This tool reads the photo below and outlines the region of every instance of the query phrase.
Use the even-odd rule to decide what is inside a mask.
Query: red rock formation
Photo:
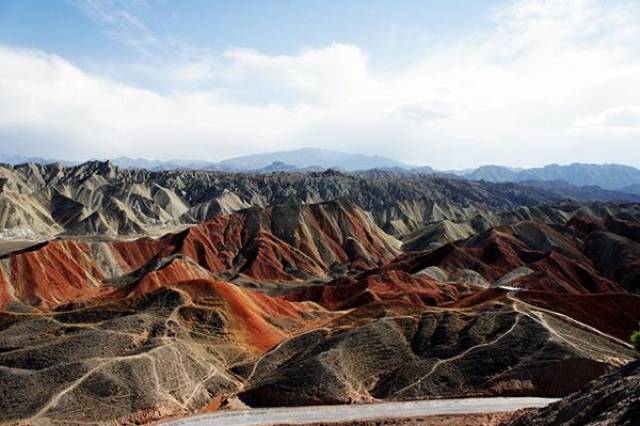
[[[602,230],[606,229],[604,224],[604,220],[584,212],[577,212],[567,221],[566,226],[574,228],[580,231],[584,234],[588,234],[595,231]]]
[[[431,266],[436,266],[451,272],[461,269],[472,269],[491,282],[518,268],[526,267],[532,269],[534,273],[516,280],[509,285],[531,290],[581,294],[606,292],[617,293],[627,292],[622,286],[600,274],[589,258],[582,253],[582,244],[564,236],[550,226],[526,222],[510,226],[495,228],[487,232],[463,241],[447,244],[433,251],[405,253],[380,269],[385,271],[396,270],[414,273]],[[377,269],[365,274],[379,273]]]
[[[616,337],[627,342],[632,332],[637,329],[640,318],[640,296],[625,294],[610,294],[612,293],[581,295],[548,293],[550,292],[522,292],[515,293],[517,298],[527,303],[563,314],[596,328],[605,333]]]
[[[13,293],[13,288],[10,283],[3,270],[0,267],[0,307],[2,307],[14,300]]]
[[[71,300],[83,299],[100,294],[103,274],[100,268],[92,257],[90,249],[87,244],[66,240],[57,240],[42,245],[35,248],[23,251],[6,258],[2,263],[4,287],[3,298],[10,299],[15,299],[30,305],[44,307],[53,306]]]
[[[625,293],[624,288],[614,282],[599,275],[597,271],[591,266],[590,262],[580,263],[556,252],[552,252],[540,261],[526,265],[537,272],[519,280],[516,286],[525,289],[558,293]]]
[[[324,284],[305,288],[287,295],[287,299],[298,301],[308,300],[313,301],[330,310],[337,310],[358,307],[373,301],[382,301],[389,300],[406,303],[417,306],[435,306],[445,302],[454,300],[465,290],[464,286],[457,286],[452,284],[440,283],[425,275],[412,275],[399,270],[390,270],[371,275],[367,275],[360,279],[342,277]]]
[[[469,296],[462,297],[458,300],[449,303],[443,304],[444,307],[468,308],[478,306],[486,303],[500,301],[505,301],[508,291],[501,288],[491,287],[492,288],[483,289],[473,292]]]
[[[279,297],[272,297],[211,278],[181,279],[187,273],[195,275],[205,270],[190,265],[187,261],[175,260],[163,268],[149,274],[138,282],[129,286],[126,290],[118,292],[118,295],[125,295],[129,298],[141,297],[163,288],[171,288],[187,294],[194,302],[196,307],[221,311],[229,322],[228,327],[236,332],[235,337],[245,342],[248,348],[252,348],[260,353],[272,348],[289,335],[284,328],[275,324],[298,324],[297,331],[300,323],[312,326],[317,323],[317,319],[321,320],[327,315],[313,305],[306,303],[295,303]],[[116,294],[111,294],[110,298],[117,298]]]
[[[71,301],[87,299],[112,290],[105,281],[117,278],[113,270],[117,269],[121,275],[131,273],[172,255],[184,255],[211,273],[230,271],[243,274],[257,280],[279,282],[299,281],[312,277],[325,277],[333,265],[347,264],[358,269],[364,269],[391,259],[396,253],[390,238],[374,225],[364,212],[345,202],[334,202],[305,206],[277,206],[264,209],[251,209],[229,215],[221,215],[206,223],[194,226],[176,234],[170,234],[158,239],[145,238],[137,240],[101,243],[80,243],[67,240],[57,240],[21,253],[10,255],[0,267],[3,273],[1,298],[2,306],[14,299],[27,304],[46,308]],[[188,271],[161,278],[166,280],[202,278],[201,272]],[[100,250],[92,250],[92,244],[101,244]]]
[[[181,282],[200,279],[209,279],[213,278],[212,274],[191,261],[179,259],[172,259],[167,264],[160,268],[152,271],[146,274],[138,281],[134,285],[128,286],[109,295],[112,298],[122,298],[147,294],[157,289]]]
[[[114,255],[122,269],[126,273],[131,272],[142,267],[152,259],[158,257],[162,257],[170,254],[174,246],[170,242],[175,236],[166,236],[160,239],[144,238],[132,241],[116,241],[109,244]]]

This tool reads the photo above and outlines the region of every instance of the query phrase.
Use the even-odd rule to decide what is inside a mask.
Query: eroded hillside
[[[626,339],[640,321],[640,298],[638,291],[640,209],[639,205],[554,203],[543,195],[524,192],[518,187],[429,178],[401,179],[378,175],[365,178],[338,174],[249,176],[194,172],[121,171],[101,162],[70,169],[28,166],[6,171],[2,196],[24,197],[14,205],[4,202],[4,222],[62,234],[55,238],[14,248],[0,257],[0,390],[0,420],[10,424],[139,423],[227,407],[289,406],[469,396],[563,396],[631,361],[635,355]],[[148,233],[150,224],[183,224],[201,221],[158,237],[116,238],[121,233]]]
[[[34,238],[62,234],[74,235],[133,236],[162,233],[185,224],[199,223],[217,216],[250,207],[263,207],[280,204],[309,204],[345,198],[371,214],[377,224],[388,232],[396,234],[416,229],[420,224],[443,219],[461,220],[484,209],[497,210],[555,202],[560,199],[546,191],[510,184],[498,184],[429,176],[398,176],[390,173],[372,172],[350,175],[329,171],[321,173],[278,173],[266,175],[196,171],[175,171],[155,172],[121,169],[108,162],[89,162],[73,167],[64,167],[59,164],[42,165],[28,164],[18,166],[0,165],[0,231],[6,236]]]
[[[214,409],[227,404],[255,406],[301,405],[469,396],[563,396],[635,357],[625,339],[640,319],[640,299],[632,277],[636,275],[639,207],[607,205],[521,208],[475,215],[458,222],[446,217],[398,238],[385,233],[370,213],[344,199],[327,203],[255,207],[217,216],[208,221],[162,237],[119,241],[85,237],[56,239],[7,254],[0,261],[1,329],[0,370],[3,399],[2,420],[11,423],[138,422]]]

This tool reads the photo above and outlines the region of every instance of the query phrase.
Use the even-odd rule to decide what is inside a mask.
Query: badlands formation
[[[628,338],[640,322],[640,205],[565,200],[533,187],[424,176],[397,176],[381,172],[347,174],[331,171],[320,173],[231,174],[218,172],[121,170],[108,163],[93,162],[73,167],[28,165],[0,167],[0,222],[4,247],[0,262],[0,420],[4,424],[119,424],[142,423],[222,409],[359,403],[440,398],[504,396],[569,397],[544,409],[524,411],[511,420],[514,425],[585,424],[612,419],[622,425],[638,420],[638,366]]]

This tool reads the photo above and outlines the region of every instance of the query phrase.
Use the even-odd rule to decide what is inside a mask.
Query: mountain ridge
[[[561,180],[576,186],[598,186],[604,189],[613,190],[618,190],[635,185],[640,185],[640,169],[630,166],[619,164],[572,163],[568,165],[551,164],[541,167],[516,170],[508,167],[492,165],[483,166],[468,172],[459,175],[470,180],[485,180],[495,182],[549,181]]]
[[[499,183],[535,181],[542,182],[563,181],[575,186],[597,186],[605,190],[615,190],[623,193],[640,194],[640,169],[627,165],[611,163],[604,164],[586,163],[574,163],[563,165],[553,163],[541,167],[521,168],[489,164],[461,170],[437,170],[427,165],[419,166],[411,165],[386,157],[375,155],[342,152],[316,148],[301,148],[296,150],[268,152],[241,156],[219,161],[195,160],[184,159],[154,160],[139,158],[119,157],[107,160],[119,167],[130,169],[144,169],[152,171],[187,170],[205,170],[229,172],[241,172],[268,173],[288,171],[306,173],[332,169],[348,172],[376,170],[400,174],[431,174],[456,176],[470,180],[482,180]],[[29,157],[16,155],[0,154],[0,162],[14,166],[29,163],[45,164],[60,163],[68,167],[85,163],[80,161],[55,160],[38,157]]]
[[[5,234],[25,230],[42,235],[68,234],[141,235],[155,227],[172,227],[205,221],[221,213],[228,213],[254,206],[261,207],[278,204],[308,204],[347,198],[372,215],[377,224],[388,231],[413,228],[419,224],[446,216],[455,219],[463,219],[469,213],[483,209],[508,209],[520,205],[530,205],[559,202],[561,198],[543,190],[506,183],[492,183],[474,182],[446,177],[415,175],[402,176],[383,171],[349,174],[333,171],[318,173],[230,173],[210,171],[155,171],[122,169],[107,161],[94,161],[71,167],[54,164],[45,166],[30,164],[13,167],[0,165],[0,228]]]

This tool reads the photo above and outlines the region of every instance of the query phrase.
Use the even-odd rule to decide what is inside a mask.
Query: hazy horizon
[[[308,150],[321,150],[338,154],[357,155],[362,155],[370,157],[378,157],[397,162],[405,166],[418,168],[422,167],[433,167],[429,164],[415,164],[403,162],[396,158],[374,154],[369,154],[358,152],[351,152],[339,150],[327,150],[316,147],[301,147],[289,150],[277,151],[266,151],[240,155],[216,160],[207,160],[184,157],[178,157],[163,159],[139,156],[133,157],[125,155],[121,155],[110,157],[90,157],[80,158],[46,157],[35,155],[28,156],[7,154],[3,158],[13,157],[30,159],[28,158],[57,162],[57,161],[75,163],[82,163],[92,161],[112,161],[122,159],[137,161],[171,163],[171,162],[190,163],[204,162],[213,164],[248,157],[297,151]],[[561,166],[568,166],[576,164],[602,166],[613,165],[632,167],[640,170],[640,167],[631,164],[619,162],[578,162],[574,161],[563,163],[552,161],[538,165],[526,166],[507,164],[489,163],[463,168],[457,168],[441,169],[433,166],[435,170],[446,172],[447,171],[457,171],[472,170],[487,166],[503,167],[515,170],[533,169],[556,165]],[[4,156],[0,154],[0,162]]]
[[[640,167],[640,84],[640,3],[623,0],[543,0],[442,2],[410,0],[395,2],[349,0],[341,3],[272,1],[209,2],[194,0],[173,3],[153,0],[72,0],[47,2],[0,0],[0,144],[3,154],[74,160],[93,158],[198,159],[214,162],[245,155],[315,146],[343,152],[378,155],[416,166],[426,165],[442,170],[474,168],[488,163],[513,167],[540,167],[547,164],[614,163]]]

